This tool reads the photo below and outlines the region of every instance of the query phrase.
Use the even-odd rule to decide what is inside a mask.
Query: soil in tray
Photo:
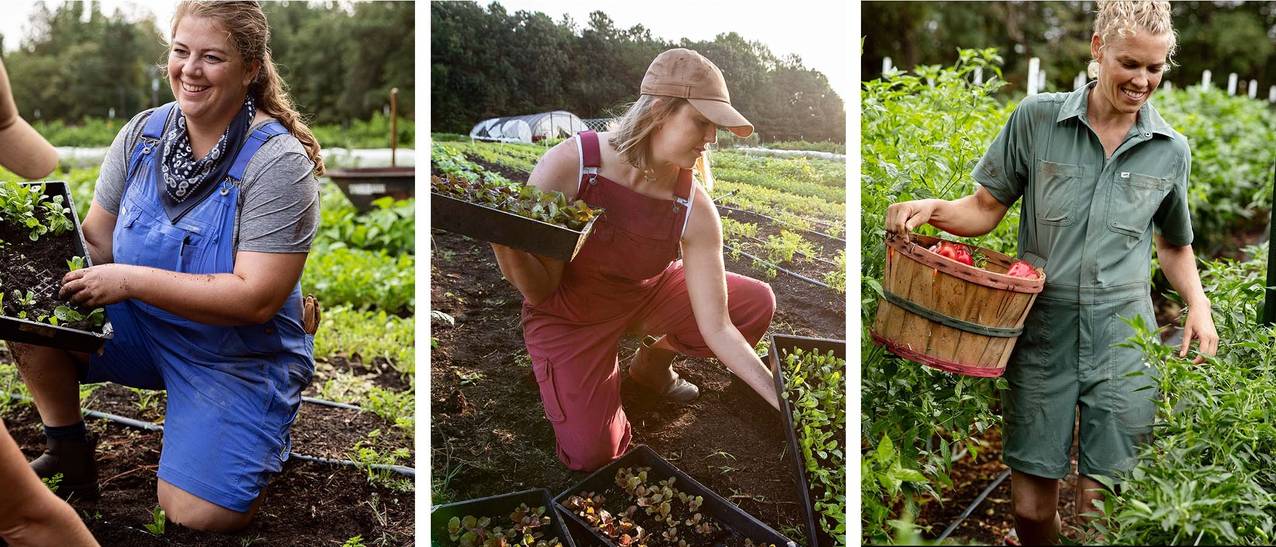
[[[713,520],[718,530],[708,535],[699,535],[694,533],[685,525],[678,525],[678,537],[697,547],[762,547],[755,542],[746,543],[746,539],[720,522]],[[651,536],[642,544],[648,547],[678,547],[678,541],[665,540],[660,535],[669,528],[666,523],[656,521],[654,515],[648,515],[643,509],[639,509],[631,516],[634,523],[648,532]],[[636,503],[635,498],[613,484],[601,492],[575,492],[579,495],[600,494],[603,498],[602,508],[613,515],[620,515]],[[690,516],[685,505],[675,501],[676,513],[683,521]],[[702,517],[712,519],[707,512],[701,511]],[[678,489],[678,483],[675,481],[673,488]],[[655,484],[653,479],[649,484]]]
[[[545,416],[518,325],[522,298],[500,275],[488,245],[443,231],[433,231],[431,307],[454,317],[456,326],[434,323],[431,374],[433,499],[437,504],[538,487],[561,493],[586,475],[568,471],[556,457],[554,433]],[[781,416],[715,360],[679,358],[674,368],[701,388],[701,398],[685,407],[654,399],[640,388],[622,380],[622,401],[633,428],[633,442],[646,444],[694,478],[786,536],[796,539],[804,526],[792,472],[790,460]],[[773,322],[773,330],[811,336],[844,338],[845,314],[841,297],[818,295],[807,286],[778,279],[771,282],[780,304]],[[620,349],[622,372],[636,346],[637,338],[625,338]],[[728,269],[757,276],[735,265]]]
[[[54,309],[68,303],[58,297],[62,277],[70,271],[66,261],[77,255],[75,245],[78,234],[72,230],[59,235],[43,234],[38,241],[30,241],[28,231],[7,221],[0,221],[0,263],[5,265],[0,274],[0,288],[3,292],[3,315],[15,318],[24,310],[28,320],[34,321],[42,315],[51,316]],[[101,332],[85,319],[61,325],[86,331]],[[33,294],[34,303],[26,306],[20,305],[15,291],[20,291],[24,296],[28,290]],[[90,310],[73,307],[85,316]]]
[[[228,535],[202,533],[169,523],[163,536],[154,536],[145,530],[156,502],[156,472],[161,447],[162,433],[144,432],[90,419],[86,422],[99,441],[97,452],[102,496],[96,501],[72,500],[72,504],[101,545],[209,545],[213,546],[274,545],[292,546],[338,545],[359,534],[368,545],[407,545],[414,541],[414,493],[394,491],[369,484],[363,470],[290,460],[270,484],[267,496],[254,522],[244,531]],[[27,457],[34,458],[43,448],[44,440],[34,408],[25,405],[2,418]]]

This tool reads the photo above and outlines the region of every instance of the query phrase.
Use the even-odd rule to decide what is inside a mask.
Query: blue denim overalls
[[[101,353],[92,355],[84,382],[110,381],[140,388],[167,390],[167,408],[158,477],[208,502],[243,513],[260,494],[271,473],[279,472],[290,451],[290,428],[299,410],[301,391],[310,383],[313,371],[313,337],[304,332],[301,322],[302,304],[299,284],[276,315],[264,324],[224,327],[191,321],[135,299],[107,306],[107,313],[116,331]],[[268,139],[287,132],[277,121],[254,130],[240,147],[227,179],[175,223],[171,222],[159,200],[160,139],[174,102],[154,110],[130,158],[127,183],[113,232],[112,249],[115,262],[193,274],[232,273],[235,261],[233,235],[237,218],[239,190],[232,181],[240,181],[251,158]]]

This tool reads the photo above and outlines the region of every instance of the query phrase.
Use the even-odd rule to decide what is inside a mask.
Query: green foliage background
[[[555,21],[544,13],[521,11],[510,14],[498,2],[486,7],[472,2],[437,2],[431,4],[432,130],[467,134],[473,125],[484,118],[566,109],[584,118],[618,115],[617,109],[637,98],[637,88],[648,65],[658,53],[674,46],[698,50],[723,70],[733,103],[752,123],[765,140],[845,141],[843,100],[834,93],[824,75],[803,66],[797,56],[777,56],[765,46],[734,33],[721,34],[711,41],[668,42],[654,37],[643,25],[619,29],[603,11],[593,12],[582,28],[570,20]]]

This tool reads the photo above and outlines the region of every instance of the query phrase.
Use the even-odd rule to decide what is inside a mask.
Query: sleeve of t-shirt
[[[320,196],[318,182],[313,173],[314,165],[294,139],[278,137],[266,143],[258,155],[264,162],[259,169],[250,164],[245,175],[253,178],[252,183],[244,187],[239,223],[239,251],[275,253],[307,253],[318,229]]]
[[[103,160],[94,189],[94,201],[107,212],[113,215],[118,215],[121,200],[125,189],[129,160],[134,146],[140,136],[145,123],[154,109],[148,109],[135,116],[117,133]]]
[[[1161,203],[1153,218],[1155,224],[1168,243],[1178,246],[1190,245],[1194,239],[1194,234],[1191,222],[1188,204],[1188,182],[1191,166],[1191,155],[1190,148],[1184,146],[1184,152],[1181,157],[1179,175],[1174,182],[1174,186]]]
[[[1031,139],[1031,110],[1036,101],[1031,97],[1021,102],[1012,113],[1010,117],[972,172],[973,179],[988,190],[999,202],[1008,207],[1014,204],[1023,194],[1027,183],[1031,161],[1031,153],[1029,146]]]

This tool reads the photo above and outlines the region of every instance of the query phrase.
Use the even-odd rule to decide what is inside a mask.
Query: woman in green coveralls
[[[1024,544],[1055,543],[1059,534],[1058,482],[1070,472],[1070,457],[1076,413],[1080,408],[1077,511],[1090,512],[1102,493],[1096,475],[1117,479],[1135,465],[1136,443],[1150,433],[1154,417],[1155,369],[1145,365],[1140,350],[1115,346],[1134,334],[1124,319],[1141,315],[1145,325],[1155,325],[1148,275],[1153,241],[1165,276],[1184,299],[1188,309],[1179,356],[1186,356],[1193,338],[1199,342],[1197,362],[1217,351],[1218,338],[1196,268],[1187,200],[1191,155],[1186,138],[1167,125],[1148,100],[1161,80],[1175,46],[1169,2],[1099,2],[1091,45],[1090,76],[1098,79],[1070,93],[1043,93],[1025,98],[971,174],[980,185],[975,194],[951,201],[929,199],[893,204],[886,213],[886,230],[904,235],[925,222],[960,237],[990,233],[1016,200],[1023,199],[1018,241],[1019,254],[1046,267],[1046,286],[1029,315],[1005,374],[1011,388],[1003,394],[1003,459],[1012,469],[1012,497],[1018,535]]]

